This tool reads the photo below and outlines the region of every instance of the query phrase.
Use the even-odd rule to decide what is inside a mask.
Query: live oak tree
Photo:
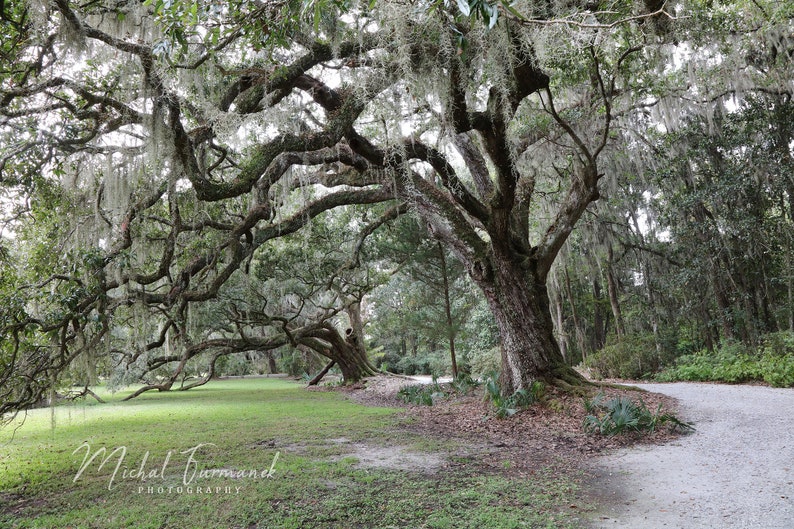
[[[600,161],[612,142],[617,109],[640,65],[645,43],[664,33],[671,18],[661,3],[629,3],[605,10],[590,2],[555,5],[434,2],[424,7],[392,1],[359,4],[351,2],[95,2],[84,4],[58,0],[3,7],[4,57],[0,95],[3,140],[2,179],[20,251],[33,251],[31,261],[3,281],[3,289],[23,293],[3,309],[2,412],[25,406],[40,398],[78,357],[109,351],[128,360],[184,363],[201,351],[215,355],[317,339],[316,350],[333,350],[347,359],[355,358],[333,334],[317,335],[323,321],[256,337],[239,326],[237,335],[199,336],[192,314],[218,301],[273,242],[296,233],[332,209],[379,204],[379,219],[355,226],[364,237],[409,207],[425,221],[435,238],[455,253],[488,301],[501,335],[503,392],[510,393],[539,380],[567,387],[585,382],[564,360],[554,336],[546,281],[558,253],[586,208],[599,197]],[[168,390],[176,379],[172,373],[157,385]]]

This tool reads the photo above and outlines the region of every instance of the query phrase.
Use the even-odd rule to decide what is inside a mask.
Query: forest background
[[[504,390],[511,393],[536,379],[569,387],[581,382],[571,367],[580,366],[596,377],[749,380],[794,386],[794,111],[791,68],[793,2],[693,0],[678,2],[357,2],[338,0],[258,2],[56,2],[1,3],[3,68],[0,74],[0,236],[0,412],[19,410],[67,388],[76,393],[102,379],[113,388],[143,382],[141,391],[188,388],[220,375],[284,372],[309,378],[329,364],[347,383],[376,372],[442,375],[501,373]]]

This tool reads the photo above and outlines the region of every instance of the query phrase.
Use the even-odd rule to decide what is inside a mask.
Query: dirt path
[[[674,529],[790,529],[794,528],[794,390],[752,386],[737,386],[685,383],[639,385],[649,390],[669,395],[680,400],[680,417],[695,424],[696,432],[662,446],[642,446],[620,450],[596,460],[593,487],[597,502],[605,506],[593,517],[591,528]]]

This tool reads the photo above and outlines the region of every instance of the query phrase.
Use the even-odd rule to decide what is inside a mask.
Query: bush
[[[774,356],[778,357],[789,356],[794,356],[794,333],[789,331],[785,331],[783,332],[771,333],[765,336],[762,342],[762,352],[764,356]]]
[[[585,367],[589,368],[596,378],[641,379],[659,370],[660,362],[657,353],[653,334],[642,334],[640,335],[628,335],[622,338],[619,342],[607,345],[602,349],[590,355],[584,362]]]
[[[661,382],[684,381],[705,381],[714,380],[713,370],[714,366],[714,362],[712,358],[702,353],[681,356],[676,362],[676,365],[663,371],[656,376],[656,380]]]
[[[669,424],[672,429],[680,429],[684,431],[690,431],[694,429],[691,424],[686,423],[671,414],[661,412],[661,404],[655,412],[650,412],[642,399],[637,403],[626,397],[617,397],[606,400],[603,394],[599,394],[591,400],[585,400],[585,409],[588,414],[583,421],[583,427],[587,433],[598,433],[602,435],[615,435],[630,432],[643,432],[652,433],[665,424]]]
[[[376,366],[394,373],[408,375],[427,375],[442,376],[448,374],[451,369],[449,356],[446,352],[436,351],[437,352],[422,353],[415,355],[400,356],[395,353],[384,353],[377,358]]]
[[[490,374],[501,369],[501,347],[495,347],[488,349],[481,349],[468,352],[467,359],[472,375],[478,378],[484,379]]]
[[[674,366],[657,375],[656,379],[663,382],[680,381],[708,381],[732,383],[763,381],[775,387],[794,387],[794,334],[787,332],[768,334],[759,349],[753,349],[734,341],[727,342],[721,345],[717,352],[702,351],[692,355],[686,355],[679,358]]]
[[[404,402],[408,403],[432,406],[438,399],[442,399],[454,394],[458,394],[465,395],[480,384],[465,373],[448,384],[440,385],[434,377],[432,384],[414,384],[402,387],[398,392],[399,398]]]
[[[471,375],[464,371],[461,372],[451,383],[452,388],[458,393],[464,395],[469,393],[473,389],[480,386],[480,382],[472,377]]]
[[[429,360],[424,356],[416,355],[418,356],[406,356],[400,359],[394,366],[394,372],[410,376],[413,375],[431,375],[431,369]]]
[[[435,400],[439,398],[444,398],[446,395],[440,386],[435,382],[432,384],[415,384],[402,387],[397,393],[403,402],[424,405],[432,406]]]
[[[215,365],[215,371],[217,376],[242,376],[251,374],[251,365],[250,363],[244,354],[234,354],[232,355],[225,355],[218,358]]]
[[[504,397],[501,392],[501,388],[499,382],[499,370],[492,372],[485,380],[484,384],[485,388],[485,393],[484,398],[492,403],[496,409],[496,414],[497,418],[505,418],[513,415],[521,409],[525,408],[541,400],[545,394],[545,387],[540,381],[534,381],[529,389],[521,389],[509,396]]]

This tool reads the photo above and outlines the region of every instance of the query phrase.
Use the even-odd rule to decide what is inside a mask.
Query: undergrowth
[[[703,351],[678,358],[675,365],[657,374],[656,379],[663,382],[682,381],[708,381],[732,383],[763,382],[775,387],[794,387],[794,334],[785,332],[768,335],[759,348],[751,348],[737,342],[729,342],[722,344],[716,352]]]
[[[503,396],[499,382],[499,372],[494,370],[486,379],[484,384],[485,388],[485,399],[493,404],[496,410],[496,417],[502,419],[513,415],[521,409],[525,408],[541,400],[545,393],[545,387],[542,382],[534,381],[530,387],[520,389],[508,396]]]
[[[467,374],[461,374],[449,384],[439,384],[435,376],[431,384],[423,384],[419,383],[405,386],[398,391],[398,396],[404,403],[417,404],[431,406],[438,400],[447,398],[453,395],[464,395],[480,385],[480,383]]]
[[[672,414],[668,413],[662,413],[660,404],[655,412],[651,412],[640,398],[639,403],[623,396],[608,399],[602,394],[598,394],[592,399],[585,399],[584,403],[587,415],[582,423],[586,432],[604,435],[614,435],[632,432],[643,432],[652,433],[664,425],[668,425],[674,430],[690,431],[694,429],[692,425],[682,421]]]
[[[495,416],[500,419],[512,416],[520,410],[542,400],[545,393],[545,386],[540,382],[536,381],[527,389],[521,389],[508,396],[502,395],[498,371],[493,371],[481,383],[467,374],[463,374],[448,384],[439,384],[434,377],[432,384],[416,384],[405,386],[399,390],[398,395],[402,402],[431,406],[437,401],[455,395],[465,395],[481,385],[484,387],[484,399],[492,404],[495,409]]]

